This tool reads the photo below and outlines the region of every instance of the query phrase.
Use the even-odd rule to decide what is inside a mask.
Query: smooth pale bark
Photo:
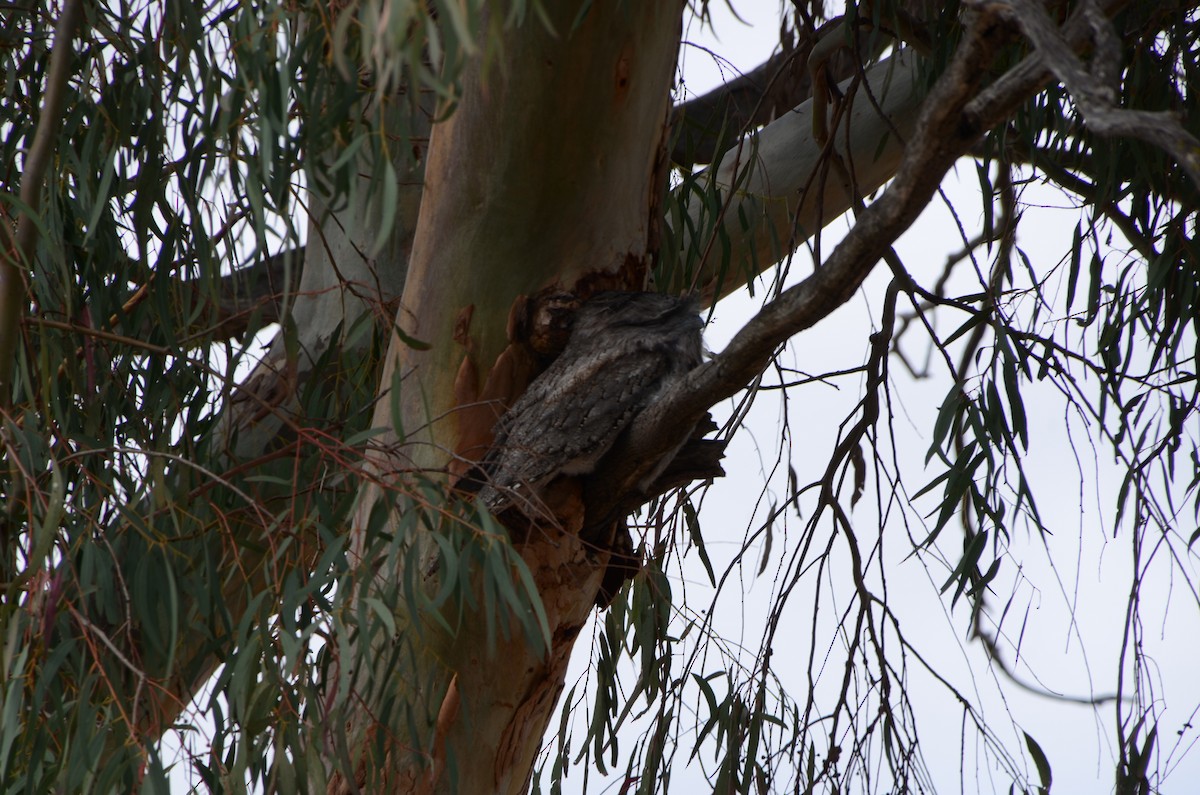
[[[850,109],[830,138],[830,146],[840,163],[833,162],[819,141],[814,140],[814,100],[810,100],[750,136],[722,157],[713,176],[723,200],[719,221],[721,234],[727,236],[731,258],[726,268],[720,260],[721,245],[714,245],[696,280],[710,297],[724,296],[744,285],[748,274],[758,274],[786,258],[815,233],[854,206],[854,202],[876,190],[895,174],[907,140],[912,134],[924,94],[917,58],[911,51],[905,50],[865,70],[865,83],[850,91],[857,78],[842,82],[841,92],[852,97]],[[711,209],[703,199],[694,196],[686,206],[692,228],[703,228]]]
[[[532,20],[500,37],[494,62],[478,61],[464,75],[462,99],[450,119],[433,130],[425,188],[398,324],[408,336],[430,343],[429,350],[416,350],[395,339],[388,357],[380,390],[400,390],[398,418],[390,395],[378,404],[375,426],[401,425],[404,434],[379,440],[391,453],[377,462],[380,473],[443,470],[457,441],[461,412],[456,412],[456,384],[482,384],[506,342],[506,321],[515,298],[548,287],[574,288],[585,276],[596,286],[637,286],[649,262],[650,226],[682,14],[682,4],[655,3],[596,6],[575,26],[578,2],[558,2],[548,9],[557,35]],[[533,649],[518,634],[489,650],[482,617],[470,613],[449,633],[421,620],[415,605],[401,604],[396,614],[398,654],[381,653],[367,663],[383,669],[353,682],[375,682],[366,692],[336,694],[349,706],[349,733],[358,779],[372,789],[475,792],[524,792],[548,721],[561,689],[574,639],[589,616],[603,568],[575,536],[533,537],[520,547],[545,604],[553,644],[548,656]],[[373,485],[365,490],[357,533],[382,493]],[[385,590],[404,572],[380,571],[377,588]],[[394,718],[396,701],[404,703],[404,720]],[[346,782],[335,779],[331,791],[348,789]]]

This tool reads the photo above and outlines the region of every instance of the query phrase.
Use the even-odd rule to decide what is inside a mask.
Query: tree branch
[[[836,17],[815,29],[807,26],[804,30],[785,31],[782,49],[756,68],[702,95],[674,106],[670,125],[679,133],[672,149],[672,162],[686,168],[713,162],[734,146],[746,131],[765,125],[791,111],[813,96],[816,77],[819,95],[826,86],[848,80],[862,71],[862,65],[881,54],[888,46],[904,42],[926,52],[927,34],[918,22],[917,15],[927,10],[921,1],[890,6],[893,17],[886,25],[882,19]],[[800,40],[793,44],[790,40],[794,33]],[[849,25],[856,25],[858,30],[848,30]],[[872,22],[882,25],[876,30]]]
[[[813,82],[809,56],[818,42],[843,24],[839,18],[809,32],[795,46],[786,46],[755,69],[702,95],[675,106],[672,112],[671,128],[678,130],[678,136],[672,148],[672,162],[683,167],[711,163],[733,146],[745,131],[767,124],[812,97]],[[857,59],[844,47],[823,62],[822,67],[834,82],[850,78],[869,55],[868,37],[863,37]],[[887,40],[878,36],[875,49],[879,50]]]
[[[1085,67],[1064,36],[1039,3],[1028,0],[1011,0],[1011,5],[995,4],[1003,16],[1017,26],[1025,37],[1032,43],[1042,62],[1067,88],[1090,129],[1104,136],[1123,136],[1139,139],[1162,149],[1174,158],[1200,188],[1200,142],[1183,128],[1176,116],[1170,113],[1129,110],[1116,107],[1117,98],[1116,81],[1120,60],[1119,41],[1112,29],[1111,21],[1095,0],[1086,0],[1076,12],[1077,25],[1091,34],[1095,50],[1091,70]],[[990,0],[973,0],[975,6]]]
[[[735,253],[727,264],[715,256],[706,256],[692,280],[669,286],[680,291],[699,289],[715,299],[737,288],[745,276],[759,272],[787,257],[801,242],[854,205],[855,198],[875,190],[896,173],[907,140],[914,129],[924,91],[917,74],[916,56],[906,49],[839,86],[841,96],[854,95],[841,115],[841,124],[824,147],[814,140],[816,105],[828,101],[826,96],[814,98],[743,140],[738,147],[726,153],[708,177],[722,193],[718,217],[712,218],[712,196],[694,191],[687,198],[688,228],[709,236],[708,245],[715,251],[726,245]],[[849,184],[827,166],[835,155],[849,165],[855,184]],[[851,91],[853,81],[862,80],[856,91]]]
[[[755,69],[704,94],[676,105],[672,111],[671,127],[678,130],[678,136],[672,147],[671,157],[675,164],[684,167],[710,163],[730,147],[721,144],[723,139],[736,141],[738,132],[769,122],[776,114],[774,105],[769,96],[773,88],[781,93],[788,89],[792,91],[795,102],[785,107],[792,107],[808,98],[811,93],[811,80],[803,67],[804,61],[796,50],[786,50],[777,53]]]
[[[186,295],[190,314],[194,319],[181,338],[181,344],[188,345],[245,336],[252,319],[257,319],[256,329],[279,320],[284,298],[298,291],[306,249],[303,245],[262,258],[256,259],[253,264],[220,276],[212,284],[206,280],[176,278],[163,282],[156,280],[143,285],[124,302],[126,311],[149,295],[152,284],[163,285],[174,295]],[[127,328],[124,333],[136,337],[145,337],[149,329],[143,324],[136,328]],[[118,264],[118,270],[125,273],[130,265],[128,259]],[[204,305],[208,311],[195,312],[196,305]]]
[[[0,407],[6,407],[11,399],[11,376],[18,342],[20,320],[24,316],[27,302],[24,269],[34,258],[38,236],[37,214],[43,187],[63,113],[73,54],[73,38],[82,16],[82,0],[67,0],[57,23],[40,119],[25,163],[21,180],[20,199],[15,234],[11,232],[7,219],[0,219],[0,294]]]
[[[298,286],[305,255],[305,246],[300,246],[258,260],[252,265],[222,276],[216,286],[217,338],[222,339],[244,335],[251,318],[256,313],[261,324],[277,322],[280,316],[283,296],[294,293]],[[197,287],[186,281],[181,284],[199,292]]]

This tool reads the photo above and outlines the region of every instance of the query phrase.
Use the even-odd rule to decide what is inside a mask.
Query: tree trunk
[[[365,488],[355,533],[362,539],[375,507],[394,489],[405,490],[396,473],[443,473],[463,438],[484,439],[502,405],[469,408],[490,395],[510,399],[534,373],[509,366],[508,315],[521,296],[549,289],[643,288],[651,256],[652,208],[659,195],[670,87],[681,26],[681,4],[636,4],[608,14],[596,8],[574,25],[577,3],[557,3],[549,10],[555,34],[533,19],[505,35],[496,47],[501,61],[478,60],[464,75],[462,99],[451,118],[434,129],[426,169],[425,190],[398,322],[405,336],[430,343],[429,350],[417,350],[396,337],[388,354],[374,425],[399,426],[375,464],[381,481]],[[349,734],[359,786],[410,791],[523,792],[563,679],[573,643],[592,608],[605,560],[580,543],[577,524],[554,534],[532,534],[520,547],[546,611],[550,642],[548,653],[513,629],[489,645],[485,615],[468,607],[447,628],[432,621],[407,599],[395,601],[396,632],[376,642],[371,671],[339,669],[336,699],[349,706]],[[378,562],[379,571],[364,593],[388,597],[406,574],[404,560],[420,559],[426,593],[437,589],[436,546],[418,535],[410,555]],[[370,634],[364,627],[341,625],[340,633]],[[348,790],[348,783],[335,776],[330,791]]]

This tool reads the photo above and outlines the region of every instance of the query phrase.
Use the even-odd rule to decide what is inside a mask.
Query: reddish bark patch
[[[452,484],[457,484],[484,455],[493,442],[495,423],[565,346],[570,334],[572,316],[580,303],[575,294],[565,292],[556,286],[550,286],[531,296],[520,295],[512,303],[506,325],[507,345],[493,362],[481,389],[474,355],[475,345],[470,333],[470,324],[474,309],[471,305],[460,312],[454,331],[454,341],[468,349],[455,380],[455,402],[458,427],[458,438],[454,458],[448,466]]]
[[[617,270],[609,272],[596,272],[585,275],[575,283],[575,291],[582,299],[586,299],[598,293],[608,291],[641,291],[647,289],[650,260],[648,256],[635,254],[631,252],[626,254],[621,265]]]
[[[621,53],[616,63],[614,74],[614,102],[620,104],[625,102],[628,96],[631,83],[631,75],[633,70],[631,48],[626,46]]]

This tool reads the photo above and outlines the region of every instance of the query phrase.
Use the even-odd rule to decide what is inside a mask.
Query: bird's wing
[[[571,365],[549,370],[517,403],[502,422],[502,430],[496,437],[501,446],[490,474],[493,486],[502,489],[520,483],[536,489],[558,474],[582,474],[591,471],[653,391],[667,364],[662,356],[645,351],[632,355],[627,351],[600,347],[568,361],[565,356],[557,360]]]

